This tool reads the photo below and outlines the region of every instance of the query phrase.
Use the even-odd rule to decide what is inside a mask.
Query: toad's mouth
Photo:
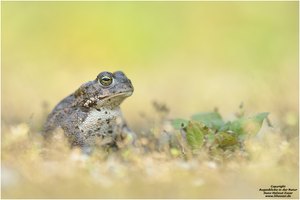
[[[87,107],[94,107],[98,108],[105,107],[114,107],[119,106],[122,102],[123,100],[132,95],[133,91],[125,91],[127,92],[122,92],[112,95],[101,95],[89,98],[89,99],[85,101],[84,106]]]
[[[134,93],[131,91],[127,91],[129,92],[121,92],[113,95],[105,96],[101,96],[97,99],[99,99],[96,104],[98,106],[96,107],[111,106],[117,106],[121,104],[123,100],[132,95]]]
[[[131,91],[127,92],[122,92],[112,95],[99,96],[99,99],[100,101],[103,100],[113,99],[117,97],[121,97],[122,96],[127,97],[131,96],[133,92]]]

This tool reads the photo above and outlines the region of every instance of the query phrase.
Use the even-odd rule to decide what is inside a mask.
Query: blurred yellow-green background
[[[227,198],[263,198],[262,193],[257,191],[260,187],[267,188],[272,184],[283,184],[291,188],[298,188],[298,65],[299,42],[298,37],[298,2],[112,2],[48,2],[1,2],[2,45],[2,176],[3,197],[8,198],[88,198],[114,198],[118,197],[137,198],[180,198]],[[41,141],[36,138],[48,112],[63,98],[73,92],[83,83],[93,79],[103,70],[109,71],[122,70],[131,79],[135,89],[135,93],[122,104],[124,115],[132,129],[139,134],[146,130],[153,129],[152,119],[156,114],[152,105],[153,100],[165,104],[170,108],[169,118],[187,118],[197,112],[212,111],[216,106],[226,121],[231,118],[243,101],[247,116],[258,112],[271,112],[269,117],[273,126],[262,130],[267,136],[259,140],[245,142],[245,151],[239,151],[229,155],[227,162],[211,159],[205,154],[189,160],[181,159],[168,151],[150,151],[145,154],[120,151],[119,155],[113,155],[107,158],[102,153],[86,158],[75,150],[69,150],[62,140],[47,148],[41,147]],[[148,145],[155,143],[154,138]],[[147,140],[141,140],[147,146]],[[299,196],[297,191],[293,197]]]
[[[134,84],[135,90],[134,95],[124,102],[123,107],[125,115],[132,127],[140,128],[140,112],[151,112],[151,102],[154,100],[168,104],[171,111],[171,117],[187,117],[198,111],[209,111],[216,107],[226,116],[242,102],[250,112],[266,111],[271,112],[271,117],[278,117],[283,112],[297,112],[298,100],[298,2],[2,2],[2,120],[6,122],[21,122],[30,118],[39,119],[41,115],[43,102],[49,103],[49,109],[83,83],[95,78],[98,73],[105,70],[109,71],[120,70],[124,71]]]

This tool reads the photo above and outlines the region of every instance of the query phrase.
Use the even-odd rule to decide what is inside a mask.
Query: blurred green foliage
[[[239,143],[244,144],[245,140],[256,136],[261,128],[264,120],[268,117],[268,113],[260,113],[252,117],[242,117],[225,123],[222,119],[221,115],[217,112],[212,112],[208,113],[198,113],[192,116],[191,120],[177,119],[172,120],[172,124],[175,129],[179,129],[185,132],[186,141],[190,148],[194,150],[201,148],[204,142],[208,143],[207,148],[214,148],[214,146],[223,148],[228,147],[233,147]]]
[[[204,142],[204,136],[205,132],[204,128],[200,123],[196,123],[192,121],[190,121],[187,126],[185,130],[186,130],[186,138],[187,142],[193,150],[201,148]]]
[[[221,116],[218,112],[209,112],[207,113],[200,113],[196,114],[191,117],[192,119],[203,123],[208,127],[214,129],[218,129],[224,125],[224,123]]]

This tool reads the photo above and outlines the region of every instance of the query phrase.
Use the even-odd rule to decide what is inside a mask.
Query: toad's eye
[[[104,86],[108,86],[111,85],[113,80],[112,77],[105,75],[106,76],[102,76],[100,79],[100,83]]]

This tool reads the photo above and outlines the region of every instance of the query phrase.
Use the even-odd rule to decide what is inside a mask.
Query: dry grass
[[[265,124],[257,137],[245,141],[245,149],[232,152],[223,152],[212,156],[205,147],[196,156],[188,153],[184,155],[161,142],[161,132],[166,126],[162,127],[158,125],[146,134],[140,134],[136,147],[127,146],[116,152],[111,152],[98,149],[90,156],[82,154],[79,149],[70,149],[61,131],[57,131],[51,142],[46,142],[26,124],[3,127],[2,148],[2,198],[263,198],[262,192],[258,192],[259,188],[267,188],[271,185],[280,184],[292,188],[298,188],[298,140],[296,133],[288,138],[279,130],[269,127]],[[298,197],[298,191],[292,197]]]

